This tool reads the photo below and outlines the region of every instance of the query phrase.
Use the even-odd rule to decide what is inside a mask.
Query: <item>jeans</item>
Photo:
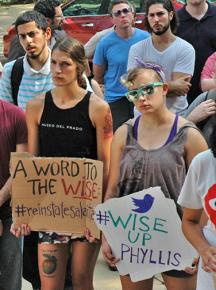
[[[22,257],[21,240],[16,237],[10,233],[10,229],[12,221],[10,217],[9,219],[3,220],[3,234],[0,238],[0,290],[21,290],[22,272]]]

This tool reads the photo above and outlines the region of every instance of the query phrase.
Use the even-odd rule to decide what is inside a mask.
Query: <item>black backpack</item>
[[[11,80],[12,98],[15,105],[18,105],[17,98],[20,85],[23,75],[24,71],[23,64],[23,58],[25,57],[21,57],[17,59],[16,60],[13,66],[11,73]]]

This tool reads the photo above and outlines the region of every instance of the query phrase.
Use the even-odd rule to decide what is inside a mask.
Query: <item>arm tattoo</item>
[[[112,137],[113,133],[113,131],[112,116],[111,111],[109,107],[105,116],[105,123],[103,128],[104,132],[104,137],[105,139],[108,138]]]

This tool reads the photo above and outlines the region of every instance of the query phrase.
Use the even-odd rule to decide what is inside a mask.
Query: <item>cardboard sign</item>
[[[178,270],[182,270],[191,265],[197,254],[194,249],[185,238],[181,229],[181,221],[177,213],[175,204],[173,200],[166,198],[159,187],[154,187],[120,198],[114,198],[107,201],[103,204],[98,205],[95,210],[94,218],[98,226],[103,232],[107,240],[110,245],[115,256],[120,259],[117,267],[121,275],[125,275],[129,274],[131,278],[134,282],[149,278],[158,273],[174,269]]]
[[[99,232],[93,220],[94,208],[98,203],[102,202],[102,178],[103,166],[101,161],[81,158],[45,158],[33,157],[27,153],[25,154],[12,153],[11,159],[12,173],[12,210],[13,222],[17,225],[24,223],[28,223],[32,230],[41,231],[52,231],[61,233],[75,234],[82,237],[85,227],[89,228],[95,236],[99,238]]]

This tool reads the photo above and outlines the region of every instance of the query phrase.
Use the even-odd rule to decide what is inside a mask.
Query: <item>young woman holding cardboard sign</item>
[[[74,39],[65,39],[55,45],[52,51],[51,58],[51,71],[55,88],[40,98],[32,100],[28,105],[26,115],[29,134],[28,144],[30,153],[39,156],[52,157],[56,156],[75,157],[84,157],[103,161],[104,175],[104,187],[106,187],[106,181],[108,173],[109,163],[110,145],[112,137],[112,122],[111,113],[108,104],[93,93],[87,92],[85,88],[85,81],[83,78],[83,73],[85,69],[86,60],[83,46],[79,42]],[[91,244],[84,239],[73,239],[69,236],[58,235],[57,233],[50,234],[42,231],[39,235],[38,255],[39,259],[39,267],[41,282],[41,290],[51,290],[55,289],[62,290],[64,286],[64,281],[67,259],[71,244],[72,260],[71,268],[72,272],[73,290],[93,290],[93,273],[99,249],[99,244]],[[13,229],[14,235],[21,235],[28,234],[30,229],[26,225],[19,229]]]
[[[133,102],[140,114],[137,118],[129,121],[120,127],[116,132],[114,136],[111,148],[111,161],[109,182],[105,198],[108,199],[127,195],[151,187],[160,186],[166,197],[171,198],[176,201],[185,177],[186,171],[191,161],[196,154],[206,149],[207,145],[204,139],[193,124],[169,111],[166,105],[166,97],[168,90],[168,86],[165,81],[164,74],[160,66],[153,64],[139,62],[137,64],[138,68],[132,69],[124,79],[124,84],[130,89],[126,95],[129,101]],[[164,279],[165,284],[168,290],[195,290],[195,275],[191,275],[182,271],[177,271],[173,270],[162,274]],[[153,290],[153,278],[137,282],[132,282],[129,276],[121,276],[122,290]],[[110,265],[115,265],[118,261],[113,255],[110,247],[104,237],[102,245],[104,257]]]

